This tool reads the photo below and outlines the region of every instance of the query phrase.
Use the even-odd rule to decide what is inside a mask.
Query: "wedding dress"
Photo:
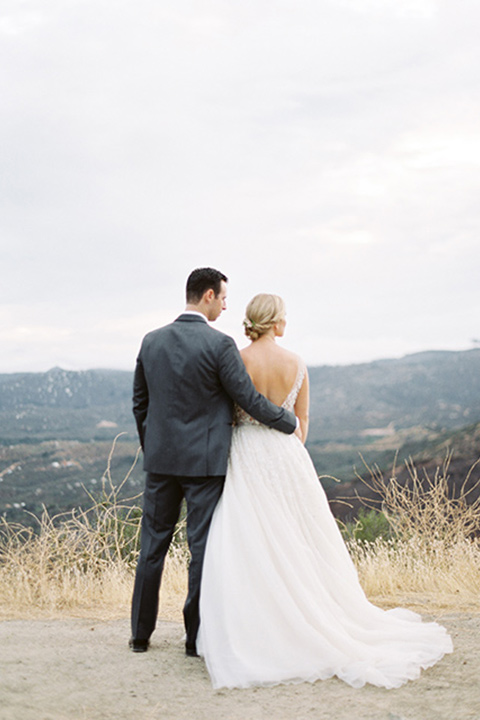
[[[423,623],[419,615],[405,609],[381,610],[367,600],[309,455],[296,435],[286,435],[259,424],[243,411],[237,408],[225,487],[212,521],[205,555],[200,601],[201,623],[196,648],[204,658],[214,687],[243,687],[312,681],[336,676],[357,689],[367,683],[387,688],[395,688],[419,676],[421,670],[431,666],[452,650],[452,641],[443,627],[433,622]],[[304,378],[305,366],[301,363],[295,384],[282,406],[292,411]]]

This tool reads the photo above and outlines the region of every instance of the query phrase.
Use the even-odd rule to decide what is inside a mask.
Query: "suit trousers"
[[[164,563],[179,516],[183,497],[187,506],[187,537],[191,557],[188,580],[188,593],[183,611],[186,633],[186,648],[194,650],[200,621],[199,614],[199,602],[202,567],[208,533],[214,510],[222,493],[225,476],[203,477],[188,477],[147,473],[141,531],[141,548],[137,566],[132,603],[132,638],[139,640],[148,640],[155,628],[158,613],[159,593]]]

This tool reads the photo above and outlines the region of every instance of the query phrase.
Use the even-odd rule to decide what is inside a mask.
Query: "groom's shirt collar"
[[[196,311],[187,311],[187,310],[183,312],[182,315],[193,315],[201,317],[205,322],[208,322],[206,317],[203,313]]]

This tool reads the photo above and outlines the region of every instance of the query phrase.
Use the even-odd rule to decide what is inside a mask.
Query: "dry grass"
[[[121,491],[136,463],[138,456],[120,486],[114,486],[111,475],[111,462],[115,447],[114,443],[109,457],[106,471],[102,479],[102,492],[100,498],[95,498],[86,491],[91,505],[88,510],[77,509],[63,515],[51,517],[45,510],[36,529],[3,521],[0,525],[0,617],[46,616],[63,614],[78,615],[96,613],[104,617],[122,615],[128,612],[133,586],[134,573],[139,550],[141,509],[134,502],[139,498],[119,499]],[[165,565],[162,587],[162,606],[164,617],[178,617],[179,595],[185,595],[188,555],[184,544],[174,540]],[[179,525],[177,536],[183,531]]]
[[[407,462],[408,478],[404,484],[399,483],[394,465],[391,477],[385,479],[379,469],[367,467],[370,477],[364,483],[381,502],[382,511],[387,520],[393,535],[390,539],[376,538],[373,542],[349,541],[349,548],[358,570],[362,584],[367,594],[388,604],[400,596],[423,597],[438,608],[480,610],[480,497],[475,498],[480,481],[470,482],[480,460],[472,466],[462,486],[457,491],[449,482],[448,470],[452,456],[448,454],[442,467],[438,467],[432,479],[426,471],[420,478],[413,462]]]
[[[114,487],[110,472],[114,443],[103,480],[103,491],[100,498],[90,497],[91,507],[85,511],[80,509],[52,518],[45,512],[38,522],[37,532],[22,525],[0,524],[0,618],[71,615],[111,617],[125,616],[129,611],[134,574],[139,549],[140,509],[133,498],[120,502],[119,495],[128,475],[120,486]],[[365,483],[379,497],[391,531],[390,539],[378,537],[372,542],[349,540],[348,544],[366,594],[377,603],[386,607],[401,603],[436,610],[440,609],[480,611],[480,500],[471,500],[479,481],[467,492],[466,487],[475,466],[456,496],[448,486],[448,457],[443,467],[438,469],[435,478],[419,477],[413,463],[408,463],[409,481],[400,485],[395,472],[386,480],[378,469],[369,469],[369,478]],[[184,528],[180,525],[166,562],[162,584],[161,613],[163,618],[181,621],[181,608],[185,597],[189,554],[183,536]]]

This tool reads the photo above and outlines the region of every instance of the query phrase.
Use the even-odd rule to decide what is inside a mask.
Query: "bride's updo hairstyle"
[[[266,333],[285,317],[285,304],[282,298],[278,295],[262,293],[254,296],[247,306],[246,311],[246,316],[243,322],[245,330],[245,334],[250,340],[254,341]]]

